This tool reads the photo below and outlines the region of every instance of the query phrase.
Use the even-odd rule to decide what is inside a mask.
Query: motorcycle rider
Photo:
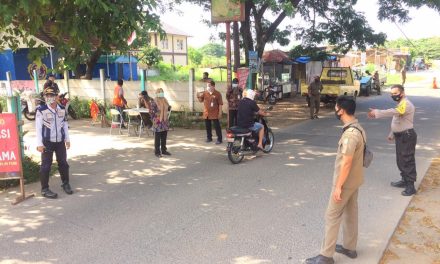
[[[264,130],[264,126],[260,123],[255,121],[255,114],[263,116],[269,116],[270,114],[260,109],[257,104],[254,100],[256,93],[254,90],[248,89],[243,92],[243,99],[239,101],[237,109],[237,124],[239,127],[246,128],[258,134],[258,148],[263,151],[263,144],[262,144],[265,131]]]

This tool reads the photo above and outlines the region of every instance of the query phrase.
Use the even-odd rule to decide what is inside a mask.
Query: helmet
[[[43,94],[44,96],[49,95],[57,95],[57,94],[54,88],[50,87],[48,87],[44,89]]]

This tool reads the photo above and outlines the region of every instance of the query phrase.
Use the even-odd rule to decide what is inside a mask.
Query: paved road
[[[204,136],[201,131],[177,131],[170,134],[170,150],[174,156],[158,161],[152,154],[151,141],[120,136],[111,138],[104,134],[108,130],[92,129],[80,122],[72,123],[73,148],[71,152],[72,184],[77,190],[72,197],[61,192],[58,178],[50,180],[54,190],[59,192],[60,199],[49,200],[38,197],[14,207],[9,205],[13,192],[0,195],[0,263],[231,263],[235,264],[274,263],[300,263],[303,259],[318,253],[323,233],[323,217],[329,195],[337,141],[340,133],[340,125],[332,114],[318,120],[312,120],[274,132],[277,143],[273,153],[247,159],[240,165],[231,165],[224,152],[224,146],[197,143]],[[399,189],[390,188],[389,181],[398,179],[393,145],[385,142],[390,120],[366,121],[366,112],[369,106],[382,107],[394,105],[386,93],[381,97],[358,98],[358,115],[368,134],[369,144],[375,155],[374,164],[366,171],[366,181],[360,193],[360,238],[358,248],[359,257],[357,261],[350,261],[338,255],[334,256],[338,263],[377,263],[410,198],[402,197]],[[419,95],[410,97],[417,107],[416,125],[419,136],[417,159],[419,178],[424,175],[432,157],[438,155],[440,130],[440,103],[433,91],[413,89],[410,93]],[[31,184],[28,189],[38,191],[38,184]]]

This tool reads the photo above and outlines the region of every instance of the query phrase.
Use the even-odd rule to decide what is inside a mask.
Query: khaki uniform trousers
[[[337,241],[340,226],[342,221],[343,239],[343,247],[350,250],[356,250],[358,235],[358,188],[354,189],[342,189],[341,200],[338,204],[333,200],[333,190],[332,192],[326,212],[325,217],[325,234],[320,254],[327,257],[333,257]]]
[[[316,115],[318,115],[320,107],[320,95],[313,95],[311,96],[310,97],[310,116],[311,118],[315,116]]]

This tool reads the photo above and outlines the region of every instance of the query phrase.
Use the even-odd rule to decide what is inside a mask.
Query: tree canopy
[[[63,64],[73,69],[81,62],[86,61],[88,67],[94,65],[102,52],[119,51],[128,51],[127,39],[133,31],[141,32],[149,29],[154,30],[160,30],[159,16],[154,13],[156,9],[161,7],[156,0],[126,0],[122,1],[106,0],[82,0],[70,1],[48,0],[19,1],[11,0],[2,0],[0,7],[0,32],[7,32],[4,41],[0,44],[0,48],[10,47],[15,50],[21,41],[29,47],[35,48],[37,43],[29,36],[44,36],[44,40],[53,45],[60,56],[64,58]],[[31,54],[33,59],[41,57],[41,48]]]
[[[224,46],[224,45],[216,43],[209,43],[200,48],[200,52],[202,52],[202,54],[208,56],[221,57],[226,55],[226,50]]]
[[[403,39],[403,38],[392,41],[385,42],[385,46],[389,48],[397,48],[408,47],[413,58],[417,57],[421,57],[428,60],[436,60],[440,59],[440,37],[434,37],[430,38],[425,38],[413,40]]]

